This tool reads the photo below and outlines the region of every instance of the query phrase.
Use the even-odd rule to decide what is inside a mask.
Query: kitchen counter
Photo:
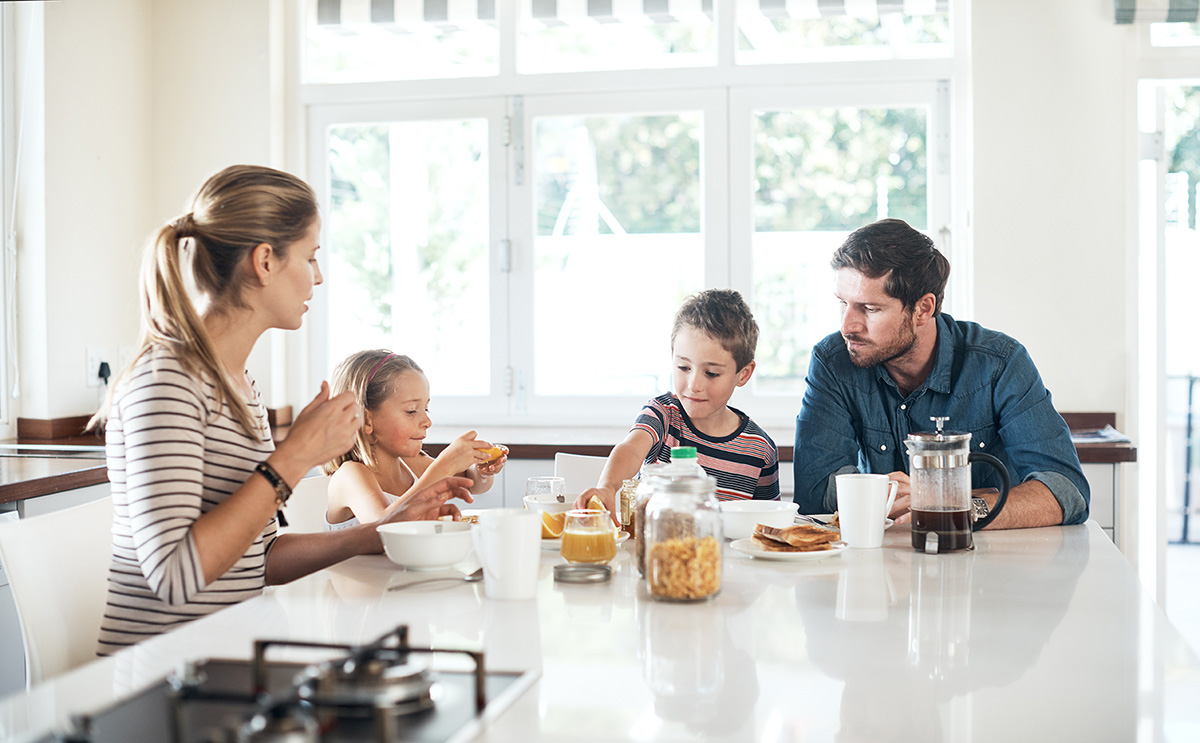
[[[550,574],[560,556],[545,550],[536,601],[488,601],[478,584],[442,584],[390,593],[386,587],[415,579],[380,556],[355,558],[60,677],[0,703],[0,737],[21,741],[64,722],[68,715],[131,693],[170,672],[186,657],[250,657],[252,638],[274,637],[345,642],[364,642],[407,622],[413,643],[485,649],[490,668],[540,670],[540,680],[482,733],[483,741],[727,740],[732,741],[935,740],[984,742],[1021,740],[1118,741],[1196,740],[1200,729],[1200,660],[1142,590],[1130,565],[1093,522],[1080,526],[978,533],[973,552],[931,557],[911,550],[906,526],[891,527],[882,550],[854,551],[815,562],[763,562],[726,549],[723,593],[708,604],[669,604],[652,600],[633,570],[631,544],[620,547],[612,583],[593,586],[557,585]]]

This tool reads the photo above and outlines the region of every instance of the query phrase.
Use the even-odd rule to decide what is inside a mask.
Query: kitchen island
[[[405,622],[415,645],[483,649],[490,669],[535,670],[541,677],[480,734],[484,741],[590,740],[945,741],[1194,741],[1200,737],[1200,661],[1143,591],[1126,560],[1093,522],[1079,526],[978,533],[972,552],[935,556],[912,551],[907,526],[891,527],[880,550],[852,550],[818,561],[771,563],[726,549],[723,591],[709,604],[670,604],[652,600],[633,569],[631,544],[620,547],[612,582],[592,586],[555,584],[551,570],[562,558],[544,550],[537,600],[521,602],[487,601],[479,584],[439,583],[390,593],[386,588],[427,576],[401,570],[381,556],[356,558],[82,668],[0,703],[0,739],[33,740],[76,714],[128,695],[173,671],[181,660],[208,657],[249,658],[255,637],[365,643]]]

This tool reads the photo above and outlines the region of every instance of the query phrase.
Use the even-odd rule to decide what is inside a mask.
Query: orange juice
[[[610,526],[605,528],[567,529],[562,535],[561,552],[563,558],[572,563],[608,563],[616,554],[616,531]]]

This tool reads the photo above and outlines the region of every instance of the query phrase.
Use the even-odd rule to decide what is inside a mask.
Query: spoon
[[[483,569],[482,567],[469,574],[458,576],[446,576],[424,579],[390,587],[386,590],[393,591],[403,589],[418,585],[440,581],[461,581],[469,583],[473,583],[482,580],[483,576]]]

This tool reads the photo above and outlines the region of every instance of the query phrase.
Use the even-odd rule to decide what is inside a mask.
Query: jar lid
[[[609,581],[612,575],[612,570],[610,566],[602,564],[564,564],[553,567],[554,578],[556,582],[573,583],[601,583]]]

